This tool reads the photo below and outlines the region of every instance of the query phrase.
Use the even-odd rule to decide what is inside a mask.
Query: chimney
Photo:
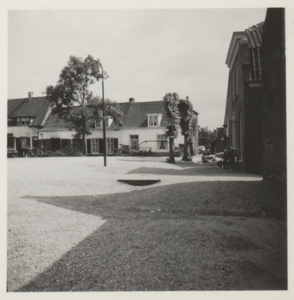
[[[130,99],[129,97],[129,101],[130,103],[135,102],[135,99],[131,97]]]
[[[186,99],[189,100],[189,96],[186,96]]]
[[[31,100],[33,96],[33,92],[28,92],[28,96],[29,100]]]

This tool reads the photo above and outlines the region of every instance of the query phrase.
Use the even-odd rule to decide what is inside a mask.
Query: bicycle
[[[236,168],[237,160],[237,153],[236,149],[232,148],[228,149],[225,149],[224,152],[221,156],[219,155],[220,159],[221,158],[218,162],[217,160],[217,167],[225,169],[229,169],[233,170]]]
[[[30,148],[27,147],[26,150],[26,156],[29,157],[35,157],[36,155],[36,151],[34,147]]]
[[[47,157],[49,156],[45,148],[43,147],[38,147],[36,150],[36,156],[39,157]]]

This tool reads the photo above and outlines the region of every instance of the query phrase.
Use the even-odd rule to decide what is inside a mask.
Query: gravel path
[[[160,245],[161,233],[152,241],[152,231],[168,224],[174,229],[174,220],[179,219],[187,235],[186,239],[198,245],[201,241],[193,241],[191,230],[197,221],[202,229],[213,221],[197,219],[200,215],[231,216],[260,216],[264,191],[259,189],[261,176],[241,174],[235,171],[218,169],[211,164],[201,164],[197,159],[192,163],[179,162],[175,165],[165,163],[165,158],[108,157],[108,167],[103,167],[103,157],[83,157],[79,158],[17,158],[8,160],[8,291],[15,291],[21,289],[25,291],[36,290],[142,290],[158,290],[187,289],[211,289],[211,285],[222,289],[229,288],[235,273],[232,268],[222,287],[218,282],[213,285],[213,277],[209,285],[205,285],[206,277],[196,285],[190,284],[179,286],[175,283],[167,283],[164,289],[161,283],[156,284],[151,274],[160,273],[158,279],[165,282],[166,274],[151,264],[155,269],[148,275],[150,268],[141,274],[136,273],[143,269],[141,263],[142,257],[130,267],[136,274],[128,277],[131,282],[121,282],[119,278],[121,274],[116,265],[109,262],[104,275],[102,262],[108,255],[115,260],[118,254],[113,246],[124,248],[124,253],[135,250],[126,246],[131,239],[126,233],[137,227],[138,241],[144,233],[146,241],[142,246],[147,255],[150,245]],[[248,221],[242,219],[222,219],[234,231],[246,235],[254,228],[264,228],[253,236],[254,244],[258,243],[259,239],[270,227],[276,237],[285,229],[274,221],[265,222],[261,219]],[[132,186],[117,182],[117,179],[142,178],[161,179],[161,182],[149,187]],[[201,232],[198,235],[206,240],[205,247],[233,247],[241,247],[236,240],[228,241],[222,246],[222,239],[218,240],[212,246],[210,233]],[[73,265],[79,258],[88,273],[90,268],[93,275],[99,269],[101,281],[98,285],[85,276],[82,267]],[[273,247],[267,260],[262,260],[266,267],[266,272],[273,274],[276,269],[267,265],[268,259],[275,259],[277,248]],[[132,282],[135,278],[145,273],[151,282],[146,285],[142,282]],[[228,226],[211,225],[213,230],[219,230],[220,236],[225,236]],[[270,282],[278,281],[277,288],[282,288],[284,274],[277,278],[271,277]],[[191,251],[183,268],[188,267],[195,254]],[[265,285],[266,278],[260,282],[251,286],[257,288]],[[236,257],[230,257],[233,266],[238,269]],[[102,253],[97,256],[93,250],[98,247]],[[262,242],[262,248],[270,241],[269,237]],[[229,186],[232,197],[227,197],[226,190]],[[174,235],[179,238],[184,235],[175,230]],[[239,244],[246,248],[248,243],[240,240]],[[177,263],[177,258],[171,253],[170,259]],[[107,243],[109,239],[109,232],[112,232],[112,243]],[[219,257],[228,263],[229,257]],[[129,256],[121,255],[120,263],[122,258],[126,260]],[[70,277],[67,270],[75,270]],[[256,266],[251,260],[252,266],[252,272]],[[195,207],[195,198],[202,200],[197,202]],[[258,251],[257,257],[261,255],[262,251]],[[217,218],[212,224],[218,224]],[[60,280],[55,281],[60,274]],[[212,255],[218,254],[207,251]],[[169,265],[165,260],[164,265]]]

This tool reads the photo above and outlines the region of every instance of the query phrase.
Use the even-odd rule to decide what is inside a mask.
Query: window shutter
[[[104,140],[103,139],[99,139],[99,153],[103,153],[104,155]]]
[[[30,142],[30,138],[27,138],[27,146],[30,148],[31,147]]]
[[[89,153],[90,155],[91,151],[91,139],[87,139],[87,153]]]
[[[21,147],[21,139],[20,138],[16,138],[16,149],[20,155]]]
[[[118,139],[116,139],[118,138],[114,139],[114,147],[116,151],[118,148]]]

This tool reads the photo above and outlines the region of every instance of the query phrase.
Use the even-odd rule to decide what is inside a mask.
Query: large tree
[[[184,154],[182,160],[187,161],[191,160],[191,158],[188,154],[188,141],[192,134],[192,127],[191,125],[192,119],[194,115],[193,109],[193,105],[189,98],[185,98],[187,99],[180,99],[178,106],[180,117],[180,122],[181,132],[184,137]],[[192,148],[191,151],[192,153]]]
[[[208,129],[208,127],[204,127],[198,126],[198,141],[199,145],[209,146],[212,142],[216,141],[216,130],[211,131],[211,130]]]
[[[165,108],[167,116],[167,121],[166,126],[165,133],[169,138],[169,160],[167,160],[171,163],[175,163],[174,152],[174,139],[177,137],[179,124],[180,120],[180,115],[178,106],[180,101],[179,97],[177,93],[169,93],[165,95],[163,99],[165,104]]]
[[[91,134],[93,121],[95,118],[97,121],[102,120],[103,116],[102,112],[103,108],[103,102],[100,97],[94,97],[93,93],[89,89],[91,85],[103,78],[107,78],[108,76],[106,72],[102,72],[100,65],[92,56],[88,55],[85,59],[70,56],[70,60],[61,72],[58,82],[55,86],[48,86],[46,89],[46,96],[53,108],[53,113],[59,114],[59,117],[65,120],[69,129],[71,130],[75,130],[75,137],[82,140],[83,153],[85,154],[86,148],[86,136]],[[120,123],[122,112],[116,103],[106,99],[105,102],[105,115],[112,116],[115,122]]]

